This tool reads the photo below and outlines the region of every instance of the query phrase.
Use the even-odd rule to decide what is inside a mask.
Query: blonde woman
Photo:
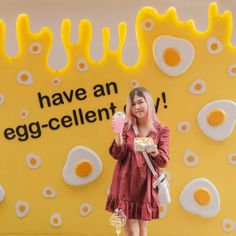
[[[157,173],[160,173],[160,169],[167,166],[169,159],[169,129],[158,121],[155,111],[153,100],[147,89],[140,87],[134,89],[129,93],[126,108],[126,122],[123,128],[123,133],[115,133],[115,138],[109,150],[112,157],[117,160],[116,165],[114,169],[112,183],[110,193],[107,200],[106,206],[106,210],[114,213],[116,209],[122,210],[127,217],[126,224],[124,227],[124,232],[126,236],[147,236],[147,231],[148,221],[159,218],[159,207],[158,194],[157,190],[152,187],[153,176],[141,152],[134,151],[134,137],[151,137],[156,145],[156,149],[148,154],[149,157]],[[136,136],[133,125],[138,128],[138,133]]]

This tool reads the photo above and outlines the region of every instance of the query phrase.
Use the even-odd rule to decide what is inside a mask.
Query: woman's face
[[[132,102],[132,112],[137,119],[140,119],[146,117],[148,114],[148,108],[146,100],[142,97],[135,95]]]

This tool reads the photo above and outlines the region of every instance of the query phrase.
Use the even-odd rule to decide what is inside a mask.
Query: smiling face
[[[132,101],[132,112],[134,116],[138,119],[146,118],[148,115],[148,106],[146,101],[143,97],[135,95]]]

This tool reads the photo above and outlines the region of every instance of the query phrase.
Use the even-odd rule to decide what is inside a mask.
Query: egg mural
[[[232,201],[236,198],[235,186],[232,180],[236,177],[236,131],[235,127],[236,115],[236,59],[236,46],[231,41],[233,19],[230,12],[219,12],[217,4],[211,4],[208,13],[208,26],[205,31],[199,31],[193,20],[179,20],[181,16],[173,6],[160,14],[158,9],[148,6],[141,9],[137,13],[135,28],[122,21],[112,29],[102,28],[102,36],[103,54],[99,60],[92,58],[91,42],[97,47],[98,42],[94,36],[94,24],[88,19],[82,19],[77,23],[78,11],[67,11],[73,15],[73,22],[65,18],[60,25],[61,34],[62,48],[66,60],[62,68],[52,68],[49,62],[55,40],[53,32],[47,25],[46,17],[42,23],[38,17],[21,14],[16,21],[16,31],[18,51],[15,57],[8,55],[5,45],[9,43],[6,34],[9,30],[2,19],[0,23],[0,66],[1,70],[0,91],[0,141],[1,145],[0,168],[0,235],[111,235],[115,233],[109,222],[111,213],[104,210],[107,196],[110,191],[114,167],[123,160],[114,160],[109,154],[109,148],[115,136],[111,126],[112,115],[119,111],[123,111],[127,96],[132,88],[145,87],[151,92],[155,107],[155,111],[162,124],[170,128],[170,161],[167,167],[162,169],[170,184],[170,193],[173,200],[170,206],[159,206],[160,221],[155,219],[148,229],[148,235],[185,236],[200,236],[235,234],[236,208]],[[126,64],[125,49],[130,56],[131,47],[126,47],[127,37],[132,30],[136,33],[136,41],[130,43],[137,46],[137,62],[132,65]],[[30,25],[36,20],[37,25],[46,24],[39,32],[33,32]],[[118,41],[116,49],[111,48],[111,40],[117,30]],[[71,39],[72,26],[77,29],[77,42]],[[56,4],[52,3],[57,17]],[[102,11],[108,17],[109,11]],[[75,6],[68,1],[68,6]],[[219,6],[223,11],[223,3]],[[89,7],[94,8],[95,2]],[[79,4],[83,1],[73,1]],[[47,1],[47,6],[53,1]],[[56,58],[55,63],[62,58]]]
[[[168,75],[173,76],[177,76],[183,73],[189,68],[192,63],[194,56],[195,51],[191,43],[188,41],[184,39],[168,36],[161,36],[155,40],[153,46],[153,54],[155,61],[157,65],[162,71]]]
[[[220,208],[220,198],[217,190],[215,186],[208,180],[204,178],[198,178],[189,182],[184,188],[181,193],[179,198],[181,206],[187,211],[200,216],[208,218],[214,216],[219,212]]]
[[[228,100],[216,100],[204,106],[199,112],[197,118],[198,124],[202,132],[210,138],[216,141],[222,141],[229,137],[233,130],[236,122],[236,103],[232,101]]]
[[[21,200],[17,201],[17,202],[15,206],[16,214],[19,218],[23,218],[24,217],[28,214],[30,210],[30,206],[29,205],[26,201]]]
[[[81,146],[80,146],[73,148],[69,153],[63,171],[63,178],[66,183],[70,185],[75,186],[84,185],[89,183],[96,179],[100,174],[102,170],[102,163],[100,159],[97,154],[88,148]]]

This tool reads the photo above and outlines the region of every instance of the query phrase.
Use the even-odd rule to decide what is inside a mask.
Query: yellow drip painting
[[[235,146],[236,134],[235,126],[236,120],[236,47],[231,44],[232,20],[230,11],[219,14],[216,3],[209,6],[209,18],[207,31],[201,32],[197,30],[192,20],[183,22],[179,20],[175,8],[170,8],[161,16],[155,8],[145,7],[138,12],[136,22],[136,32],[139,55],[137,63],[132,67],[123,63],[122,58],[123,47],[126,39],[127,26],[125,22],[121,22],[118,28],[119,41],[117,49],[112,51],[109,46],[110,32],[108,28],[102,30],[104,53],[100,61],[93,60],[90,54],[90,45],[92,37],[92,25],[89,20],[81,20],[78,30],[79,34],[79,41],[73,44],[70,38],[71,23],[68,18],[63,21],[61,27],[61,36],[67,56],[67,64],[62,70],[54,70],[48,66],[48,60],[53,38],[51,30],[46,27],[37,33],[30,32],[30,18],[25,14],[19,15],[16,24],[19,51],[14,58],[9,57],[5,50],[5,21],[0,21],[0,68],[1,72],[0,87],[0,142],[1,146],[0,165],[0,235],[115,235],[115,230],[110,224],[110,215],[104,210],[115,161],[109,156],[108,149],[113,137],[111,126],[111,116],[116,111],[123,110],[128,92],[134,87],[143,86],[149,89],[152,94],[158,115],[161,121],[171,128],[171,161],[166,171],[170,181],[172,202],[168,208],[162,207],[162,219],[150,222],[149,235],[182,236],[192,236],[225,235],[227,231],[233,231],[236,220],[235,193],[235,163],[236,150]],[[185,197],[185,203],[181,202],[184,188],[193,180],[207,180],[214,187],[214,191],[201,184],[195,188],[192,182],[193,194]],[[78,179],[69,178],[70,172],[76,172]],[[96,173],[94,178],[87,178],[92,172]],[[198,206],[192,196],[196,197]],[[74,158],[77,163],[70,162]]]

